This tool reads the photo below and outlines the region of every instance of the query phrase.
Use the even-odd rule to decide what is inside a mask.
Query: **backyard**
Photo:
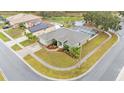
[[[83,19],[83,17],[72,17],[70,16],[66,17],[64,16],[56,17],[52,16],[54,17],[47,17],[46,19],[52,22],[56,22],[64,25],[65,27],[72,26],[72,23],[76,21],[79,21]]]
[[[25,31],[22,29],[18,27],[19,28],[13,28],[6,31],[5,32],[13,38],[15,39],[20,37],[23,36]]]
[[[101,47],[92,55],[79,67],[81,68],[76,68],[72,70],[66,71],[59,71],[51,69],[48,68],[44,66],[39,62],[33,58],[33,57],[29,55],[25,57],[24,58],[28,64],[29,64],[35,69],[39,72],[50,77],[61,79],[66,79],[75,77],[80,75],[84,73],[91,68],[104,53],[117,41],[117,36],[114,34],[112,34],[112,38],[108,41]],[[97,43],[95,43],[93,44],[92,42],[93,45]],[[98,41],[100,40],[98,39],[97,39]]]

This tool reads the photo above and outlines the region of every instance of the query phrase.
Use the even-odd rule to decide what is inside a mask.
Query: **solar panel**
[[[45,29],[49,27],[47,24],[43,23],[40,23],[34,26],[29,28],[29,29],[32,33],[35,32],[39,31],[40,30]]]

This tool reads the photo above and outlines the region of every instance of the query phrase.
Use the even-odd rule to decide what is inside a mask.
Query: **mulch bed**
[[[47,48],[50,49],[57,49],[58,47],[58,46],[51,44],[52,45],[48,45]]]

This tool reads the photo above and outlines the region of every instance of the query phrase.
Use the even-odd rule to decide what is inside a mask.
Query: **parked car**
[[[7,25],[8,26],[4,26],[3,29],[7,29],[11,27]]]

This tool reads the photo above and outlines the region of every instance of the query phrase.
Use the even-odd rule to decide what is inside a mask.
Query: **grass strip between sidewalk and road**
[[[19,47],[20,46],[16,44],[11,47],[11,48],[16,51],[18,51],[22,49],[23,48]]]
[[[48,68],[43,65],[30,55],[28,55],[25,57],[23,58],[27,61],[24,62],[26,62],[30,65],[40,73],[41,73],[49,77],[51,77],[59,79],[67,79],[76,77],[84,73],[90,69],[104,54],[108,49],[112,47],[112,45],[116,42],[118,38],[115,34],[111,33],[112,34],[112,38],[108,41],[101,47],[92,55],[79,67],[81,68],[76,68],[72,70],[66,71],[59,71],[51,69]]]
[[[4,35],[4,34],[0,32],[0,39],[1,39],[5,42],[9,41],[10,39]]]
[[[4,81],[4,78],[1,72],[0,73],[0,81]]]

